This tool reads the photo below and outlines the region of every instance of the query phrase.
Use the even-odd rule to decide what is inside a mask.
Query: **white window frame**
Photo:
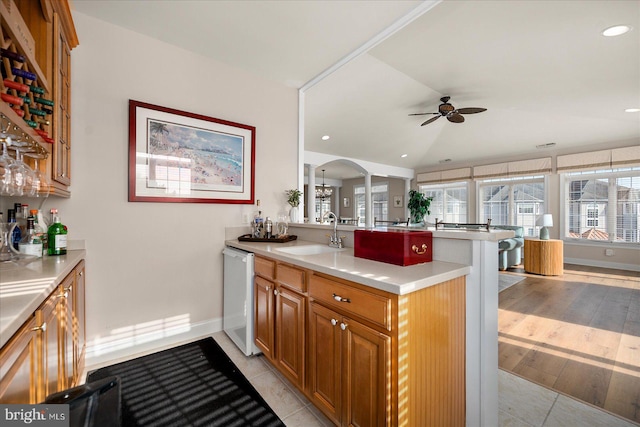
[[[438,221],[448,222],[452,222],[448,216],[449,215],[456,215],[460,214],[460,209],[459,205],[455,205],[454,212],[447,212],[447,207],[446,190],[455,189],[460,189],[464,188],[466,192],[466,198],[465,202],[466,206],[466,212],[464,212],[466,218],[465,222],[469,224],[471,202],[470,201],[470,190],[469,181],[455,181],[455,182],[428,184],[430,183],[418,184],[418,191],[426,195],[426,191],[437,191],[439,190],[443,192],[443,210],[442,217],[437,217]],[[432,223],[435,222],[436,217],[432,210],[432,213],[426,217],[427,221]]]
[[[388,220],[389,206],[389,183],[386,181],[371,183],[372,214],[375,217],[375,208],[373,200],[373,194],[386,194],[386,209],[383,209],[382,217],[376,217],[379,220],[386,221]],[[354,217],[359,219],[358,225],[366,225],[366,219],[364,214],[359,217],[358,210],[358,199],[360,196],[364,196],[366,201],[365,186],[364,184],[361,185],[354,185],[354,204],[353,202]],[[387,188],[383,191],[375,191],[375,187],[383,187]]]
[[[487,186],[509,185],[510,186],[526,183],[543,183],[543,192],[544,198],[542,202],[542,208],[534,209],[535,213],[531,214],[537,216],[546,212],[549,208],[549,175],[531,175],[529,176],[517,176],[505,178],[493,178],[476,181],[476,222],[482,222],[481,216],[483,211],[482,187]],[[531,237],[536,237],[539,233],[540,227],[536,225],[524,224],[498,224],[495,220],[491,222],[495,225],[519,225],[523,227],[526,236]],[[515,217],[519,215],[514,201],[509,199],[509,211]],[[507,222],[513,222],[508,218],[512,215],[508,214]]]
[[[612,244],[621,247],[640,247],[640,242],[628,242],[621,240],[614,240],[610,239],[604,240],[576,238],[568,236],[569,218],[569,214],[566,201],[569,196],[569,186],[571,181],[579,180],[604,179],[615,179],[629,177],[640,177],[640,167],[626,167],[628,168],[608,169],[600,169],[588,171],[560,173],[560,233],[561,239],[568,243],[592,246],[597,246],[606,245],[610,248]],[[598,215],[600,207],[589,206],[587,209],[598,209]],[[599,217],[593,219],[599,222],[601,217]],[[617,197],[615,202],[617,205]]]

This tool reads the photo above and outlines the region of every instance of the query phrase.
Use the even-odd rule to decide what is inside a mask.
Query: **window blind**
[[[477,166],[473,168],[473,175],[474,179],[479,180],[501,177],[511,177],[527,175],[547,175],[551,173],[551,157],[545,157],[547,158],[532,159],[487,165]]]
[[[557,157],[557,172],[580,171],[586,171],[600,169],[606,169],[627,166],[640,166],[640,146],[630,146],[621,148],[566,155]]]
[[[420,173],[416,177],[416,182],[420,184],[452,182],[472,179],[471,178],[471,168],[460,168],[458,169]]]

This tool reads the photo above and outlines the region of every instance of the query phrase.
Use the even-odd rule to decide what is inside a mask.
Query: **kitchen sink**
[[[321,245],[316,245],[293,246],[289,247],[277,248],[274,250],[281,252],[293,255],[316,255],[326,253],[336,253],[345,250],[344,248],[338,248],[330,247],[327,245]]]

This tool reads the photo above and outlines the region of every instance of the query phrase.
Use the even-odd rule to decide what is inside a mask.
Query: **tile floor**
[[[499,427],[638,427],[638,425],[540,386],[504,371],[499,370]],[[289,427],[326,427],[334,425],[267,362],[261,356],[246,358],[223,331],[213,334],[214,338],[281,419]],[[88,371],[102,367],[93,365]],[[86,371],[81,378],[86,378]]]

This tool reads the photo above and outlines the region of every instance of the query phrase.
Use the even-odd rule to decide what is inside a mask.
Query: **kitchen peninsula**
[[[362,387],[355,393],[346,385],[336,385],[340,390],[327,390],[327,384],[334,384],[332,378],[322,383],[326,374],[318,364],[335,336],[322,322],[348,330],[355,325],[369,327],[370,338],[341,338],[354,348],[366,341],[366,347],[357,350],[368,355],[365,370],[370,368],[371,360],[388,359],[390,383],[379,382],[372,387],[378,394],[365,396],[381,408],[381,413],[366,414],[372,425],[433,425],[437,424],[479,426],[498,424],[498,405],[497,370],[498,240],[512,236],[512,231],[433,231],[433,262],[406,267],[402,267],[354,257],[352,247],[332,251],[290,250],[285,248],[320,247],[326,245],[327,225],[290,224],[290,233],[299,236],[297,241],[281,244],[240,242],[232,238],[239,235],[238,229],[228,229],[226,245],[256,253],[256,295],[272,286],[275,294],[285,292],[279,301],[295,301],[298,308],[308,299],[308,313],[299,312],[285,321],[289,325],[292,319],[307,318],[308,322],[298,341],[306,357],[271,354],[271,361],[329,417],[339,426],[353,420],[352,403],[366,393]],[[344,374],[351,378],[349,367],[355,356],[344,352],[335,356],[334,364],[341,365]],[[338,226],[349,247],[353,245],[353,226]],[[277,320],[274,347],[285,354],[290,346],[278,347]],[[273,302],[275,316],[280,316],[278,309],[286,311],[289,307]],[[386,371],[378,371],[378,377],[367,370],[367,377],[377,381]],[[361,311],[357,300],[368,306]],[[331,391],[342,397],[337,403]],[[322,338],[321,352],[316,340]],[[323,359],[323,366],[332,361]],[[297,277],[292,287],[290,279]]]

